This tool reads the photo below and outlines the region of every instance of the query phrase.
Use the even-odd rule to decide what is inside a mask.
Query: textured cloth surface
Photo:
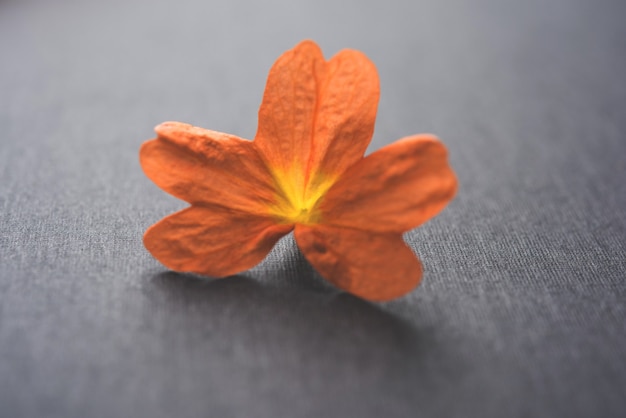
[[[626,415],[626,48],[625,2],[617,0],[350,1],[70,1],[0,0],[0,417],[414,417],[622,417]],[[165,120],[176,120],[252,138],[268,68],[281,53],[307,37],[318,41],[328,58],[343,47],[362,50],[378,65],[382,93],[376,130],[370,152],[405,135],[433,131],[445,142],[460,180],[460,194],[440,216],[404,237],[426,267],[423,285],[399,300],[375,305],[333,290],[307,264],[290,236],[282,240],[261,265],[236,277],[216,281],[168,272],[144,250],[141,238],[146,227],[185,205],[159,190],[142,173],[137,160],[140,143],[153,136],[152,127]]]

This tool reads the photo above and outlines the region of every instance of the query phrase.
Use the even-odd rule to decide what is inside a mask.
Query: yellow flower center
[[[276,188],[278,193],[275,205],[270,208],[270,212],[282,223],[291,224],[304,224],[309,225],[319,223],[321,219],[321,215],[317,207],[328,190],[337,179],[317,173],[312,177],[306,186],[300,170],[292,170],[288,173],[274,171],[274,179],[276,183]]]

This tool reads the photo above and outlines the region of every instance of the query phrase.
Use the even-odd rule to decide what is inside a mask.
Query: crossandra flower
[[[145,231],[144,244],[153,256],[170,269],[215,277],[224,277],[244,271],[261,262],[281,237],[293,231],[298,246],[311,265],[326,279],[345,291],[370,300],[387,300],[403,295],[419,284],[422,274],[421,263],[403,240],[402,234],[420,225],[441,211],[454,195],[457,187],[456,177],[447,162],[446,148],[435,136],[425,134],[407,137],[364,157],[373,133],[379,94],[378,73],[369,59],[358,51],[344,49],[327,62],[315,42],[305,41],[281,56],[271,68],[259,113],[257,133],[253,141],[177,122],[166,122],[156,127],[157,138],[143,143],[139,159],[147,176],[163,190],[192,205],[165,218]]]

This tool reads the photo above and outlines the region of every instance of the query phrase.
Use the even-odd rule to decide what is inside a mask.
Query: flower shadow
[[[245,320],[249,316],[253,316],[257,325],[262,324],[267,327],[288,322],[299,327],[307,324],[307,329],[320,328],[329,333],[330,329],[349,328],[356,334],[367,333],[371,338],[373,333],[379,338],[384,333],[386,338],[396,340],[415,335],[416,331],[409,323],[378,305],[354,296],[320,284],[316,277],[303,277],[302,283],[263,282],[245,275],[238,275],[220,279],[214,279],[188,274],[168,271],[155,274],[150,278],[150,286],[160,294],[161,302],[167,304],[170,310],[182,308],[215,318],[234,321]]]
[[[370,410],[396,409],[412,411],[426,398],[439,390],[432,383],[441,371],[433,367],[433,360],[444,360],[454,370],[458,364],[439,343],[434,330],[422,321],[410,322],[391,311],[403,305],[375,304],[318,284],[314,274],[298,269],[300,274],[292,273],[291,279],[276,278],[267,282],[261,278],[242,275],[218,279],[209,279],[193,275],[165,272],[149,275],[145,281],[144,292],[150,305],[148,322],[159,329],[159,349],[171,364],[193,364],[190,379],[198,379],[223,395],[220,388],[235,387],[246,393],[246,404],[271,408],[277,405],[292,405],[295,397],[305,416],[325,416],[329,406],[341,416],[366,416]],[[276,416],[289,416],[288,410],[283,413]]]
[[[169,314],[162,319],[167,322],[174,321],[177,334],[184,333],[200,347],[213,346],[211,351],[215,356],[215,344],[226,350],[238,350],[239,361],[262,362],[267,372],[291,375],[290,379],[313,379],[308,385],[322,385],[324,376],[367,384],[376,385],[376,380],[395,375],[391,385],[402,381],[415,371],[415,367],[407,367],[418,361],[430,338],[426,333],[420,333],[406,321],[381,307],[348,294],[308,285],[302,287],[267,285],[246,276],[234,276],[222,279],[207,279],[196,276],[171,272],[165,272],[152,275],[147,284],[151,300],[160,306],[159,310]],[[407,390],[398,384],[399,393]]]

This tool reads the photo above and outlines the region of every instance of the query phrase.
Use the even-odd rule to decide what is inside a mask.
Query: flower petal
[[[235,136],[208,130],[177,122],[166,122],[155,128],[159,138],[145,142],[140,149],[140,161],[145,174],[162,189],[171,194],[190,203],[213,203],[250,213],[263,214],[268,213],[268,206],[274,203],[277,197],[272,177],[252,142]]]
[[[382,232],[404,232],[416,227],[434,216],[443,209],[456,193],[457,185],[456,176],[448,164],[446,147],[433,135],[418,135],[402,139],[385,147],[363,159],[352,167],[331,187],[318,207],[322,215],[323,222],[337,226]]]
[[[320,49],[313,41],[305,41],[281,56],[270,70],[262,104],[259,111],[259,124],[255,142],[261,152],[279,176],[286,175],[295,183],[295,189],[304,190],[309,183],[328,183],[328,177],[332,176],[333,180],[362,157],[372,137],[379,95],[379,84],[376,69],[369,59],[360,52],[352,50],[341,51],[326,63]]]
[[[366,299],[378,301],[389,300],[404,295],[419,284],[422,274],[421,263],[403,241],[401,234],[393,233],[374,233],[365,231],[322,225],[309,226],[297,225],[295,229],[295,238],[305,257],[322,276],[340,288]]]
[[[216,277],[222,277],[238,273],[256,265],[266,256],[280,237],[291,231],[291,226],[277,225],[270,219],[228,210],[219,206],[193,206],[168,216],[150,227],[144,235],[144,245],[158,260],[170,269],[183,272],[191,272]]]

